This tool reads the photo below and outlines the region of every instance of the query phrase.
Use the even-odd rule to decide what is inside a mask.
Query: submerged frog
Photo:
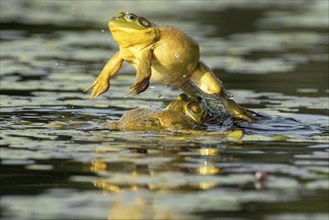
[[[156,83],[178,87],[185,92],[192,96],[201,92],[215,97],[220,100],[230,115],[234,118],[252,122],[254,118],[253,114],[249,111],[240,106],[227,96],[221,82],[214,74],[207,65],[200,61],[199,45],[193,38],[184,32],[176,28],[165,25],[157,25],[145,18],[136,15],[132,13],[126,13],[120,12],[107,23],[114,39],[119,44],[119,50],[115,54],[107,63],[93,84],[84,90],[86,92],[92,89],[91,98],[97,97],[108,90],[110,86],[109,80],[120,70],[123,61],[126,61],[136,69],[136,81],[130,88],[128,93],[139,94],[147,89],[150,81]]]
[[[164,110],[160,110],[139,108],[131,110],[123,115],[117,122],[111,122],[109,125],[110,129],[122,130],[131,131],[142,131],[155,130],[168,129],[172,130],[189,129],[200,127],[202,123],[207,117],[207,107],[205,102],[203,99],[195,97],[190,98],[185,94],[180,94],[177,100],[171,102]]]

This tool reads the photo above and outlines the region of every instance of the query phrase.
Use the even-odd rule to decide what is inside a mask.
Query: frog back
[[[174,109],[166,109],[163,111],[155,112],[153,116],[153,117],[158,119],[160,124],[162,125],[160,126],[166,128],[181,129],[190,129],[195,127],[197,125],[196,124],[192,119],[188,117],[182,112],[175,111]]]
[[[111,122],[109,125],[110,129],[120,130],[133,131],[155,130],[159,129],[161,126],[160,121],[153,117],[153,116],[156,112],[156,110],[148,109],[139,108],[131,110],[123,115],[119,120],[115,122]]]

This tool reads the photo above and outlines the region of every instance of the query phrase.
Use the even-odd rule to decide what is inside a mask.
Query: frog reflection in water
[[[144,131],[151,130],[170,129],[172,130],[189,129],[200,127],[202,123],[206,119],[207,115],[207,107],[205,101],[198,97],[194,97],[190,98],[185,94],[181,94],[177,100],[173,101],[163,110],[159,110],[139,108],[131,110],[125,114],[116,122],[111,122],[109,125],[110,129],[114,129],[132,131]]]
[[[108,22],[109,27],[114,39],[119,44],[119,50],[115,54],[107,63],[93,84],[84,90],[86,92],[92,89],[91,98],[97,97],[108,90],[110,86],[110,80],[120,69],[123,61],[126,61],[136,69],[136,81],[130,88],[129,93],[138,94],[146,90],[151,82],[174,86],[179,88],[191,96],[194,96],[201,93],[202,97],[209,95],[215,98],[221,102],[232,117],[236,119],[252,122],[255,118],[252,112],[241,107],[228,97],[223,87],[221,82],[214,74],[206,64],[199,60],[200,56],[198,43],[190,36],[184,32],[171,26],[163,25],[157,25],[145,18],[136,15],[132,13],[125,13],[121,12]]]

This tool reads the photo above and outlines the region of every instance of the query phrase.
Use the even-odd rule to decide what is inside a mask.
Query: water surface
[[[328,46],[328,1],[316,1],[308,5],[303,1],[262,1],[128,1],[124,2],[92,1],[16,1],[2,0],[0,4],[1,31],[0,66],[1,86],[0,90],[1,110],[1,218],[6,219],[240,219],[319,219],[328,220],[329,175],[328,162],[329,153]],[[257,112],[282,119],[257,124],[250,128],[248,124],[244,125],[246,135],[240,140],[230,140],[216,136],[110,131],[103,126],[108,120],[117,120],[124,112],[137,107],[164,107],[178,96],[181,91],[168,87],[153,85],[145,92],[137,96],[124,97],[134,79],[134,70],[126,64],[112,82],[110,91],[95,100],[89,100],[87,95],[80,92],[96,78],[105,63],[114,53],[117,47],[106,27],[107,21],[119,11],[135,12],[158,22],[174,25],[188,32],[200,42],[202,60],[212,68],[238,103]],[[86,122],[83,126],[56,128],[49,126],[55,122],[73,123]]]

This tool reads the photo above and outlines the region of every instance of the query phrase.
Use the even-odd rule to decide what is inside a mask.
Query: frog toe
[[[109,88],[109,85],[96,85],[93,90],[90,96],[90,98],[95,98],[106,92]]]
[[[136,95],[144,91],[148,88],[149,84],[149,78],[145,78],[139,82],[136,83],[131,86],[129,91],[128,94],[132,94]]]
[[[93,88],[94,88],[94,86],[96,85],[92,84],[91,85],[87,87],[87,88],[82,91],[85,93],[86,93]]]

